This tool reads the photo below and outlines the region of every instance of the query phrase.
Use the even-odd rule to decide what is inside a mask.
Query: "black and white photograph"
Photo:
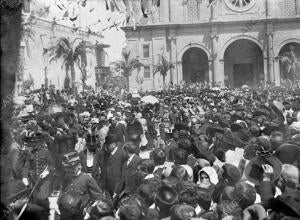
[[[0,201],[0,220],[300,220],[300,0],[0,0],[1,26],[1,99]]]

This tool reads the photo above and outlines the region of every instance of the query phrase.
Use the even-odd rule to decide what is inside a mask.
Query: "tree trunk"
[[[126,85],[129,92],[129,74],[126,78]]]
[[[75,72],[74,63],[73,63],[70,65],[71,69],[71,76],[72,88],[74,91],[75,85]]]

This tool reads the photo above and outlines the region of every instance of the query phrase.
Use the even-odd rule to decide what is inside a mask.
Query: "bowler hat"
[[[223,177],[224,178],[225,178],[230,181],[228,182],[233,185],[239,181],[241,177],[241,175],[239,169],[235,166],[231,164],[227,163],[226,163],[222,166],[223,172],[224,170]]]
[[[272,166],[274,172],[272,177],[271,178],[271,182],[273,182],[278,179],[281,173],[282,168],[282,164],[279,159],[271,155],[259,155],[250,160],[245,169],[245,175],[248,179],[250,181],[256,185],[259,185],[263,178],[263,172],[262,165],[264,164],[268,164]]]
[[[172,188],[168,186],[161,186],[162,187],[158,188],[157,193],[155,200],[155,203],[160,210],[161,217],[166,217],[170,215],[170,210],[173,205],[175,205],[178,201],[178,195],[176,191]]]

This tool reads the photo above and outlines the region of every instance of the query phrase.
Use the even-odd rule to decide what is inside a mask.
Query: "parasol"
[[[159,102],[159,100],[155,97],[151,95],[147,95],[149,96],[144,96],[141,100],[142,102],[147,103],[154,104]]]

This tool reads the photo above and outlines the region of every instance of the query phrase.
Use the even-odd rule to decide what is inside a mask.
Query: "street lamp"
[[[44,69],[45,84],[44,82],[45,86],[45,88],[48,89],[48,55],[45,53],[44,52],[46,49],[44,45],[44,38],[42,38],[47,36],[45,35],[40,35],[41,42],[43,47],[43,53]]]

